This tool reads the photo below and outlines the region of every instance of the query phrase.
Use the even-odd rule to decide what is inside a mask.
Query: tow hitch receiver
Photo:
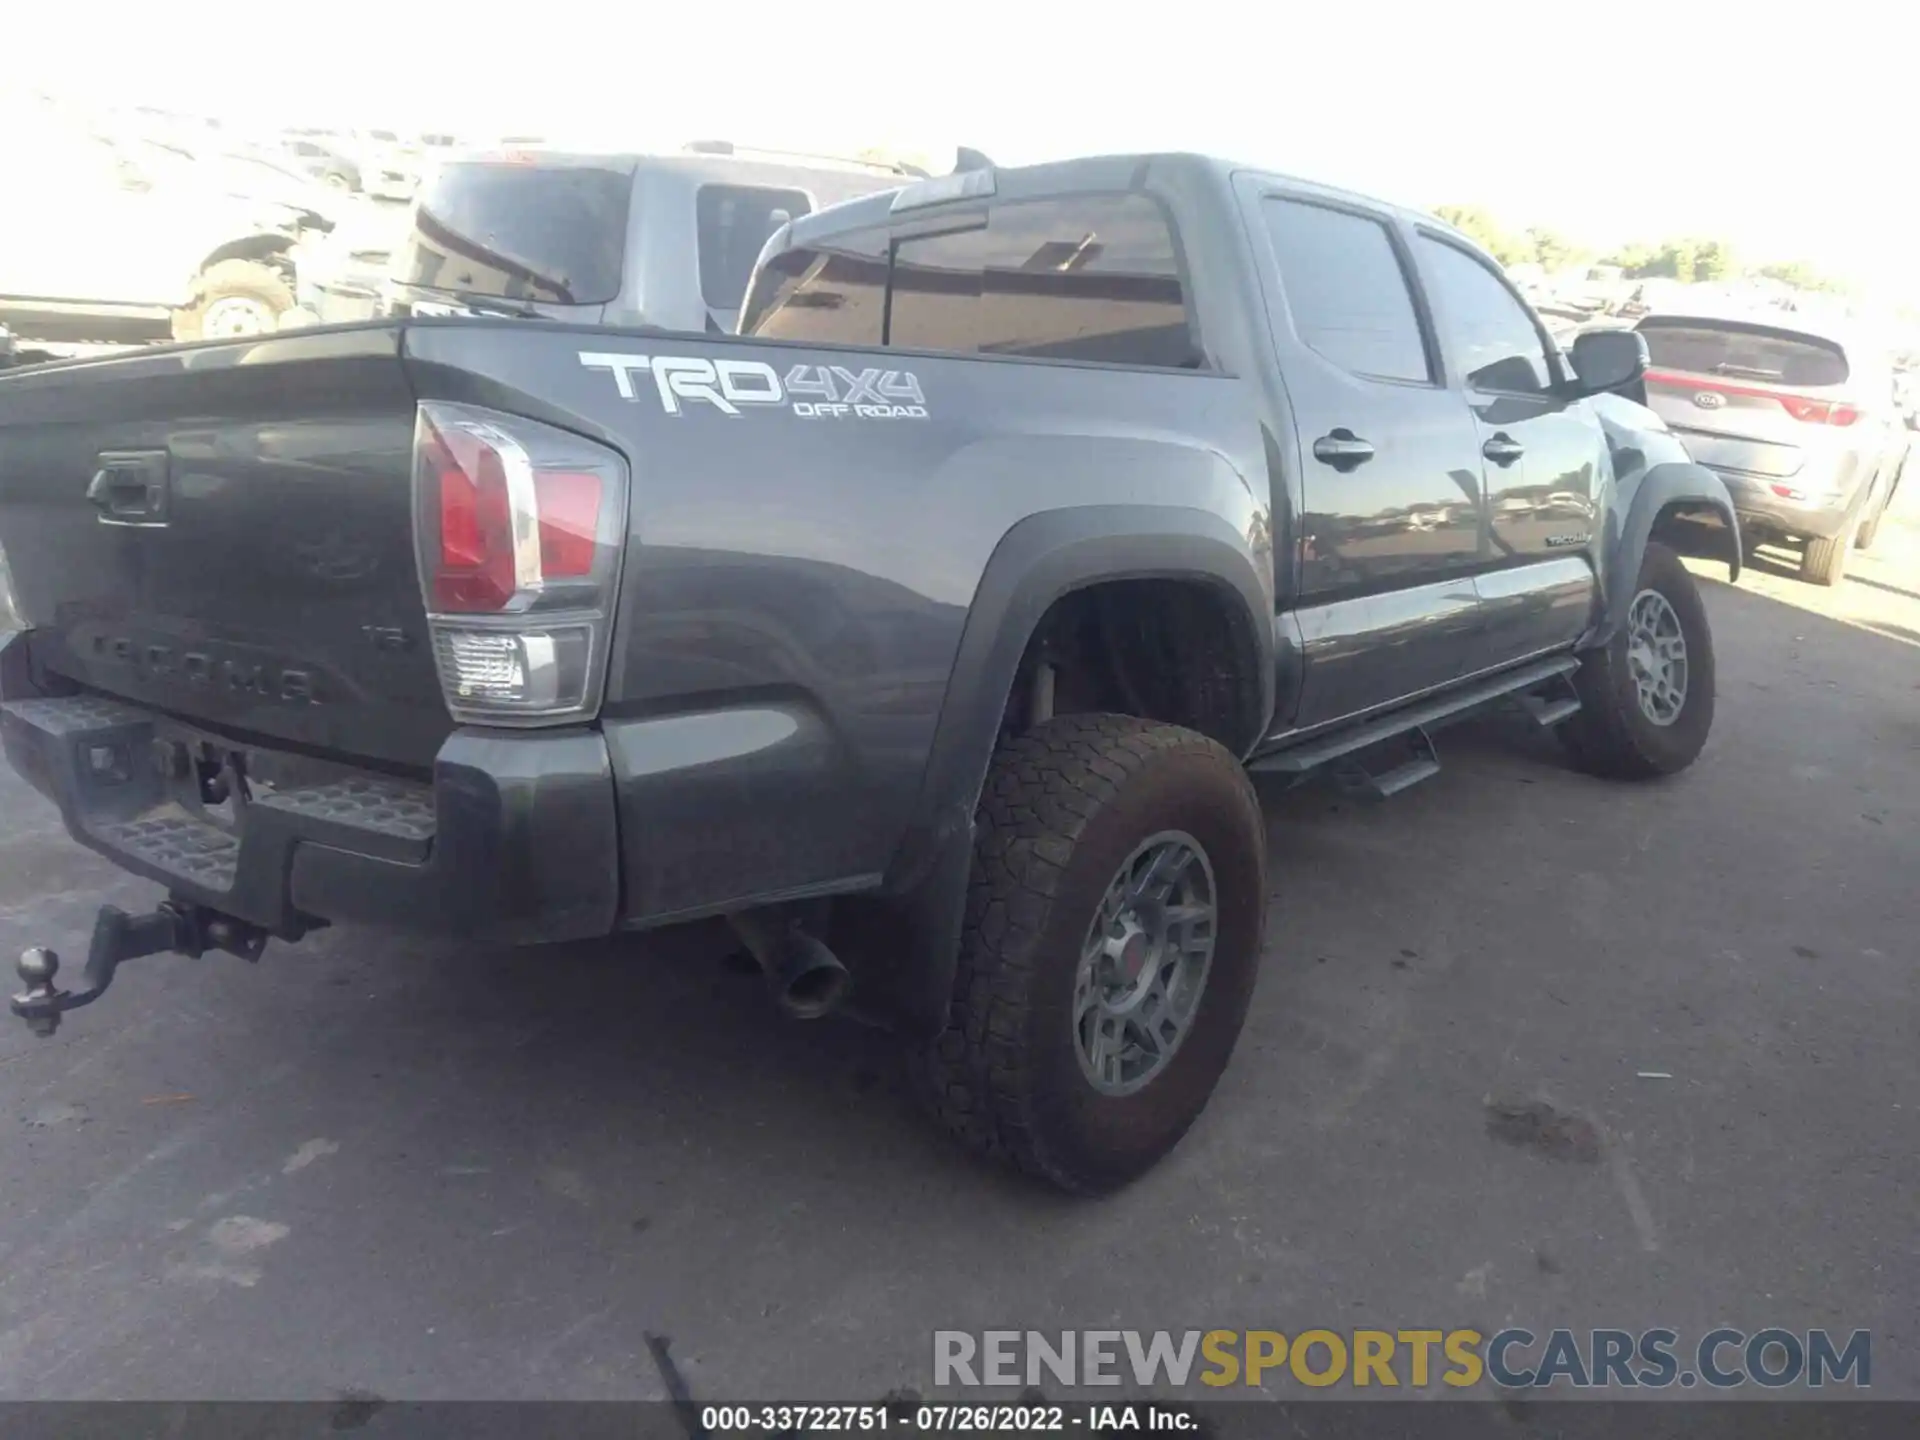
[[[52,949],[36,946],[22,952],[16,970],[26,989],[11,998],[10,1008],[37,1036],[53,1036],[64,1013],[91,1004],[107,991],[122,961],[158,953],[179,953],[198,958],[211,948],[257,962],[270,935],[263,929],[186,901],[169,899],[147,915],[132,916],[114,906],[100,907],[79,989],[68,991],[54,987],[60,959]]]

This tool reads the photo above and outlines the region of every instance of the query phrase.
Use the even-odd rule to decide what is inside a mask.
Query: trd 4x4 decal
[[[708,405],[734,418],[755,407],[780,406],[801,418],[920,419],[928,415],[921,386],[913,372],[876,368],[853,369],[836,365],[794,365],[782,379],[771,365],[760,361],[592,352],[579,352],[582,366],[609,371],[623,400],[637,400],[636,374],[651,374],[655,391],[667,415],[680,415],[688,405]]]

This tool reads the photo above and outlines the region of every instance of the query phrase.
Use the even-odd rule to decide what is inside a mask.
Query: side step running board
[[[1515,697],[1520,707],[1542,728],[1550,728],[1570,718],[1581,710],[1581,703],[1577,696],[1568,694],[1555,698],[1532,694],[1522,694]]]
[[[1403,763],[1377,775],[1369,771],[1353,757],[1344,757],[1333,765],[1333,772],[1342,789],[1369,799],[1385,800],[1439,773],[1441,768],[1433,742],[1425,729],[1416,727],[1406,735],[1411,754]]]
[[[1489,677],[1402,708],[1353,727],[1289,747],[1254,756],[1247,764],[1250,771],[1302,775],[1356,752],[1416,730],[1428,731],[1491,703],[1520,694],[1577,670],[1580,662],[1575,656],[1565,655],[1545,659]],[[1552,714],[1562,702],[1543,702],[1543,712]],[[1569,710],[1541,723],[1556,723],[1574,712]]]

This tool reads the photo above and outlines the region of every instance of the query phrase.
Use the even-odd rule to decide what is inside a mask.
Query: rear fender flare
[[[1156,578],[1200,581],[1230,600],[1250,678],[1245,712],[1230,745],[1242,756],[1262,738],[1271,722],[1275,685],[1272,569],[1228,522],[1210,511],[1156,506],[1094,506],[1043,512],[1013,526],[994,549],[973,598],[931,748],[915,819],[898,850],[885,888],[901,902],[914,936],[890,987],[892,1018],[912,1033],[934,1034],[943,1026],[959,947],[972,852],[973,819],[1020,663],[1037,626],[1055,601],[1076,590],[1105,581]]]

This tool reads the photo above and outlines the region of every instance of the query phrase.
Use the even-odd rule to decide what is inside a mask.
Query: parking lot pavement
[[[1616,787],[1568,773],[1549,739],[1494,722],[1443,737],[1444,775],[1379,808],[1313,790],[1269,797],[1274,908],[1266,969],[1243,1043],[1211,1110],[1170,1162],[1117,1199],[1072,1203],[975,1165],[917,1122],[884,1038],[840,1022],[801,1027],[775,1017],[755,982],[709,960],[704,937],[511,954],[329,931],[250,968],[231,958],[143,960],[50,1042],[0,1032],[0,1394],[18,1397],[659,1396],[645,1335],[665,1336],[695,1396],[867,1399],[930,1383],[933,1328],[1479,1326],[1872,1328],[1875,1393],[1920,1395],[1914,1197],[1920,1190],[1920,1055],[1914,939],[1920,787],[1920,530],[1895,528],[1838,593],[1778,577],[1706,588],[1719,651],[1719,721],[1699,766],[1665,785]],[[8,774],[0,780],[0,948],[80,942],[97,902],[147,903],[154,893],[64,841],[45,807]],[[1495,1123],[1501,1106],[1553,1105],[1580,1144]]]

